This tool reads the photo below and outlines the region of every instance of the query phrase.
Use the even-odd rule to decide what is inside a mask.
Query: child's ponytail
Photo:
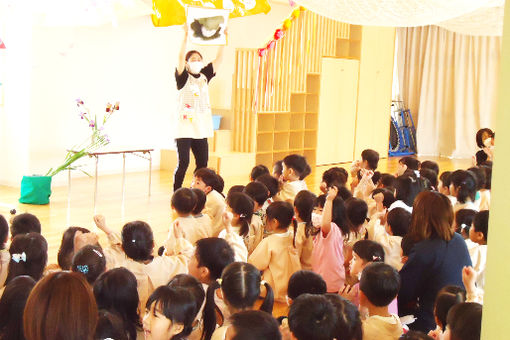
[[[251,221],[253,215],[254,207],[254,201],[247,195],[243,193],[239,192],[234,192],[227,196],[227,205],[231,208],[234,213],[239,215],[240,230],[239,232],[240,236],[245,237],[248,235]]]
[[[210,340],[216,328],[216,313],[217,307],[215,301],[215,293],[217,289],[221,287],[219,280],[221,283],[221,279],[218,279],[210,284],[207,290],[206,297],[206,301],[203,312],[203,330],[201,340]]]
[[[293,245],[294,249],[296,247],[295,242],[295,240],[297,232],[297,225],[298,227],[297,221],[294,217],[292,220],[293,232]]]
[[[272,314],[274,302],[274,294],[271,286],[265,281],[261,281],[261,285],[265,286],[266,291],[266,295],[261,306],[260,306],[259,310]]]
[[[312,221],[312,213],[317,201],[317,196],[311,192],[307,190],[301,190],[296,196],[294,200],[294,206],[300,219],[305,222],[305,235],[307,238],[316,234],[317,234],[318,230],[313,226]]]
[[[476,178],[472,172],[463,170],[457,170],[452,173],[450,179],[451,177],[451,182],[458,191],[457,196],[457,200],[461,203],[466,203],[469,198],[474,203],[477,189],[477,183]]]

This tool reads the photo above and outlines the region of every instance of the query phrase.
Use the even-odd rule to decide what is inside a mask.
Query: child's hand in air
[[[476,290],[475,281],[476,283],[477,274],[473,267],[469,266],[465,266],[462,271],[462,279],[467,293],[474,293]]]
[[[328,189],[328,193],[326,198],[328,201],[332,201],[337,197],[338,193],[338,188],[335,186],[333,186]]]

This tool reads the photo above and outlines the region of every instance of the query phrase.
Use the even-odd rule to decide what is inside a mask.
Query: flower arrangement
[[[97,115],[92,116],[88,108],[84,104],[83,100],[77,99],[76,101],[79,117],[87,123],[92,132],[91,136],[79,144],[74,146],[67,154],[62,165],[55,169],[49,169],[46,175],[52,177],[64,170],[79,170],[90,176],[87,172],[80,168],[83,165],[73,165],[74,162],[83,157],[109,144],[110,142],[109,136],[104,131],[104,127],[107,121],[110,119],[114,112],[119,110],[119,102],[114,103],[116,104],[107,103],[104,115],[99,121]]]

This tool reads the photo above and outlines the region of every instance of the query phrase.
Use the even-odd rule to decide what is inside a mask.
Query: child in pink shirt
[[[346,220],[344,201],[339,197],[337,197],[338,191],[337,187],[330,187],[323,210],[321,230],[314,239],[314,246],[312,254],[312,270],[322,276],[327,285],[327,291],[335,293],[339,292],[344,286],[345,278],[344,258],[343,251],[344,236],[348,234],[349,230]]]

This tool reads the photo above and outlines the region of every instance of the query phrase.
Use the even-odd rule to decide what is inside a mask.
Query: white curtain
[[[398,69],[400,90],[405,106],[410,108],[417,125],[417,146],[420,155],[435,156],[445,156],[457,158],[471,157],[476,152],[475,133],[480,127],[488,127],[498,130],[493,124],[496,110],[498,77],[501,49],[501,37],[474,37],[451,32],[436,26],[405,28],[398,28]]]

